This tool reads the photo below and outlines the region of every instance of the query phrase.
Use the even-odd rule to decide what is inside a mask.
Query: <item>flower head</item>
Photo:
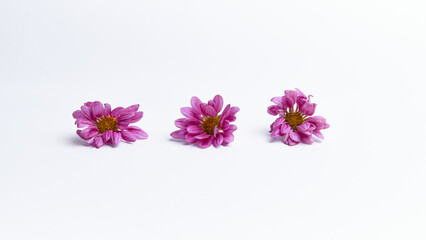
[[[140,108],[138,104],[126,108],[118,107],[112,110],[110,104],[107,103],[103,104],[98,101],[94,102],[86,102],[81,108],[81,110],[77,110],[71,115],[76,119],[75,123],[78,128],[86,128],[82,130],[77,130],[77,134],[89,144],[98,148],[107,143],[115,146],[123,140],[130,142],[134,142],[138,139],[146,139],[149,135],[137,126],[129,126],[129,124],[138,122],[143,116],[143,111],[136,111]]]
[[[276,104],[268,107],[268,113],[278,117],[271,126],[271,137],[282,137],[285,144],[292,146],[302,142],[306,144],[312,144],[314,141],[312,135],[314,135],[322,139],[324,138],[320,130],[329,128],[330,125],[326,122],[326,119],[320,116],[312,116],[314,113],[317,105],[310,102],[311,94],[307,98],[297,87],[296,90],[287,90],[284,92],[284,96],[275,97],[270,100]]]
[[[189,143],[193,143],[202,148],[206,148],[212,145],[216,147],[221,145],[225,146],[234,140],[233,132],[238,128],[236,126],[230,123],[236,120],[236,114],[240,109],[237,107],[231,107],[229,103],[220,114],[223,107],[223,99],[220,95],[216,95],[213,99],[208,101],[208,103],[202,103],[200,99],[195,96],[191,98],[191,107],[185,107],[181,108],[181,113],[186,117],[175,120],[175,125],[180,129],[171,133],[173,138],[186,140]]]

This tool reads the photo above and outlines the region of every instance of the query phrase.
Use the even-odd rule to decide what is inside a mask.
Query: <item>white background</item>
[[[91,239],[180,239],[184,240],[253,239],[426,239],[425,93],[426,39],[426,4],[422,1],[355,0],[351,1],[100,1],[11,1],[1,0],[0,5],[0,149],[0,239]],[[237,115],[235,141],[227,147],[200,149],[171,140],[169,134],[176,129],[172,122],[181,116],[180,107],[189,106],[190,97],[195,95],[205,101],[220,93],[228,103],[242,108]],[[140,104],[145,116],[137,125],[148,132],[150,138],[132,144],[122,143],[116,148],[105,146],[100,149],[85,146],[75,133],[76,129],[71,113],[89,100],[108,102],[114,107]],[[271,141],[268,130],[275,118],[265,112],[271,98],[296,87],[313,96],[318,105],[316,115],[324,116],[332,126],[324,132],[325,140],[309,145],[288,146],[279,141]]]

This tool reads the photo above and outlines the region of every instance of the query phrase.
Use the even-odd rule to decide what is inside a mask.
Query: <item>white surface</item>
[[[0,239],[180,239],[184,240],[197,239],[426,239],[425,110],[424,85],[426,60],[425,3],[421,1],[85,1],[0,1],[0,123],[2,134],[0,141]],[[139,103],[146,116],[137,124],[149,133],[149,139],[131,144],[122,143],[117,149],[107,146],[97,149],[83,146],[76,134],[72,112],[87,100],[107,101],[114,107]],[[172,122],[181,116],[178,108],[189,105],[190,97],[195,95],[206,101],[218,93],[222,95],[226,102],[242,108],[237,115],[235,140],[230,146],[203,150],[171,141],[169,135],[175,128]],[[269,124],[275,119],[265,112],[271,98],[295,87],[314,96],[313,101],[318,103],[316,114],[327,118],[332,127],[324,132],[325,140],[318,144],[289,147],[268,137]]]

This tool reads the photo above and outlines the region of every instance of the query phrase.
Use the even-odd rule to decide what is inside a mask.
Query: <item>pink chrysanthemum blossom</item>
[[[108,143],[115,146],[123,140],[130,142],[134,142],[138,139],[146,139],[148,136],[146,132],[136,126],[129,126],[129,124],[138,122],[143,116],[143,111],[136,111],[140,108],[138,104],[126,108],[118,107],[112,110],[110,104],[107,103],[103,104],[98,101],[94,102],[86,102],[81,108],[81,110],[77,110],[71,115],[76,119],[75,123],[78,128],[86,128],[82,130],[77,130],[77,134],[89,144],[98,148]]]
[[[181,113],[187,118],[182,118],[175,120],[175,126],[181,129],[170,134],[173,138],[186,140],[188,143],[195,144],[201,148],[205,148],[210,147],[213,143],[213,146],[217,147],[221,145],[226,146],[235,139],[233,133],[237,128],[236,126],[230,123],[236,120],[236,114],[240,109],[237,107],[231,107],[229,103],[220,115],[223,105],[223,99],[220,95],[216,95],[213,99],[208,101],[208,103],[202,103],[199,98],[195,97],[195,96],[191,98],[191,107],[185,107],[181,108]]]
[[[268,107],[268,113],[275,116],[280,115],[271,126],[271,137],[282,137],[285,144],[292,146],[302,142],[306,144],[312,144],[314,141],[312,135],[314,135],[324,140],[324,138],[320,130],[329,128],[330,125],[326,122],[326,119],[320,116],[312,116],[314,113],[316,108],[316,104],[310,102],[311,94],[307,97],[298,89],[294,90],[286,90],[284,96],[275,97],[270,100],[276,104]]]

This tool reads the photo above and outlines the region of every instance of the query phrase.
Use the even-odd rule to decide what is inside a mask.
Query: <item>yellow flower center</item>
[[[117,121],[115,118],[108,116],[107,117],[103,117],[98,119],[96,124],[99,131],[99,133],[103,133],[109,130],[118,131],[117,126]]]
[[[203,132],[212,135],[214,135],[214,128],[217,126],[219,128],[220,121],[220,117],[219,116],[212,118],[214,117],[206,116],[201,124],[201,126],[203,130]]]
[[[301,113],[296,111],[294,112],[291,110],[290,112],[286,112],[285,117],[284,115],[285,121],[293,130],[298,131],[297,126],[302,125],[300,124],[304,123],[305,119],[304,115]]]

